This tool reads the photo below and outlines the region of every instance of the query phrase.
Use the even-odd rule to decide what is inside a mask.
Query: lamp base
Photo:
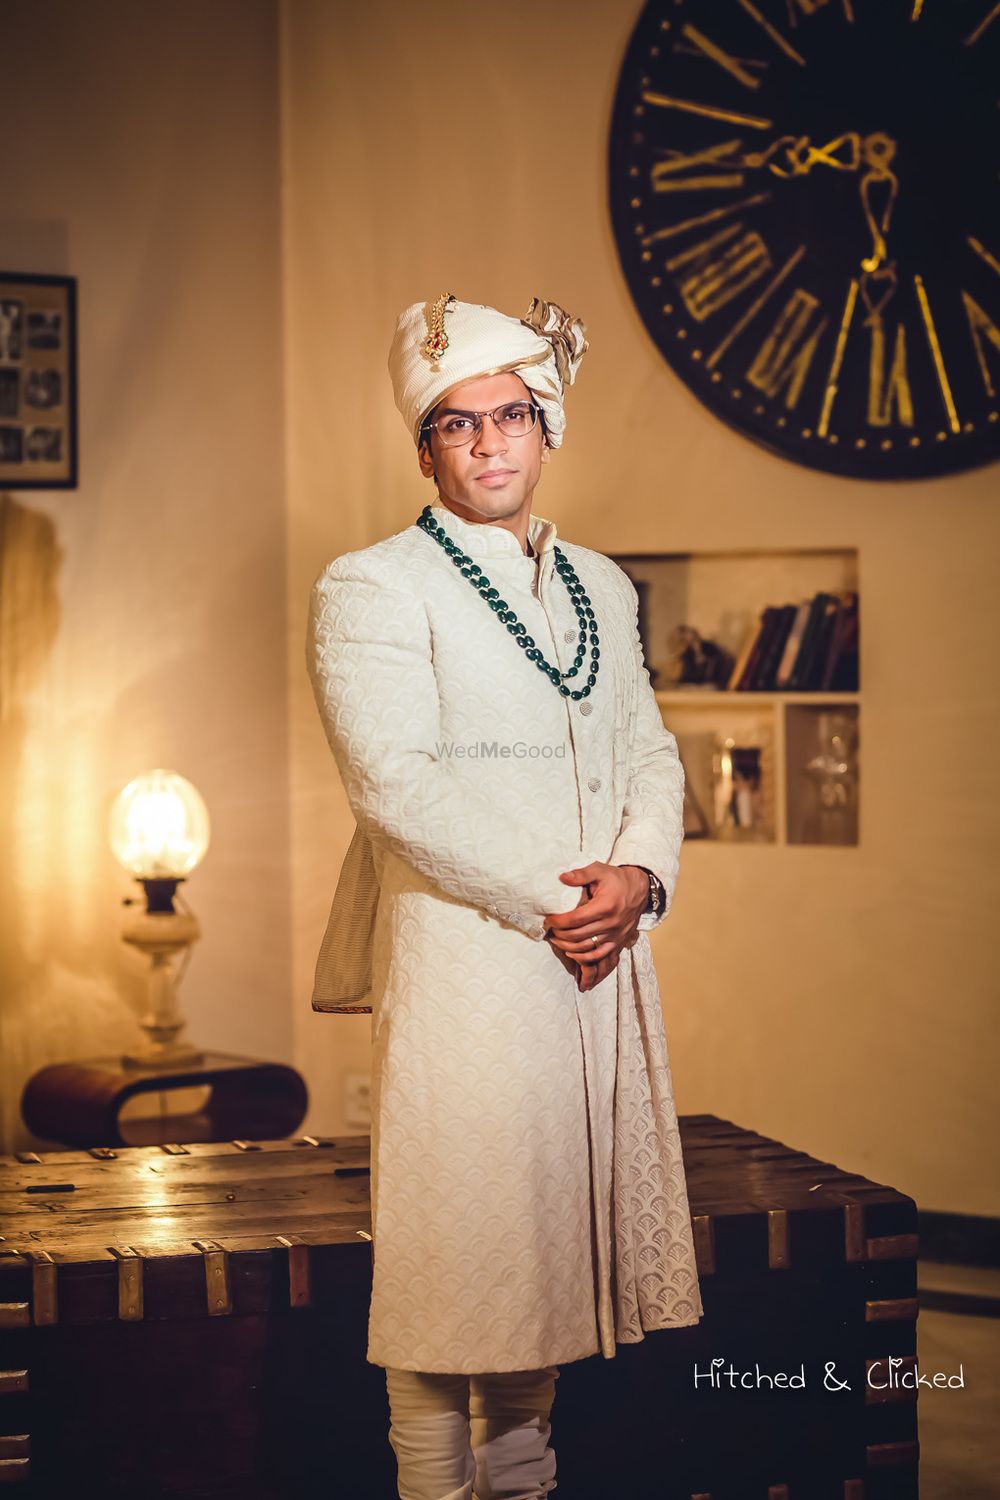
[[[151,960],[149,979],[149,1010],[139,1021],[149,1041],[121,1056],[121,1066],[150,1069],[196,1066],[204,1062],[204,1053],[188,1041],[178,1040],[186,1024],[178,1009],[176,994],[176,978],[172,966],[174,956],[199,938],[200,930],[194,914],[173,911],[147,910],[132,919],[123,932],[124,941],[144,952]]]
[[[198,1066],[204,1062],[204,1053],[191,1044],[180,1042],[161,1043],[153,1042],[146,1046],[122,1055],[120,1060],[123,1067],[148,1068],[146,1069]]]

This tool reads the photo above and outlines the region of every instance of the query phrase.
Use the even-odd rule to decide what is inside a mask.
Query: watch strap
[[[657,915],[663,910],[664,902],[664,893],[662,883],[654,873],[646,867],[639,866],[647,875],[649,879],[649,892],[644,914],[652,914]]]

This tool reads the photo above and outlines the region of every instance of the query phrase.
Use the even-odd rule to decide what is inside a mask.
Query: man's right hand
[[[555,944],[546,938],[551,949],[566,969],[574,978],[579,992],[586,992],[593,988],[615,970],[621,951],[621,947],[606,955],[594,965],[572,959]],[[578,907],[590,899],[587,888],[582,889]]]
[[[557,947],[550,943],[552,950],[569,973],[574,977],[579,991],[584,992],[592,989],[615,970],[621,950],[602,959],[595,966],[577,962],[564,953]]]

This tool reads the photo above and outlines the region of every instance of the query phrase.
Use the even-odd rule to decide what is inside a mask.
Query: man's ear
[[[543,439],[540,458],[543,463],[548,462],[552,451],[547,440]]]
[[[431,456],[429,444],[423,440],[419,446],[417,451],[418,461],[421,473],[425,478],[431,478],[434,474],[433,460]]]

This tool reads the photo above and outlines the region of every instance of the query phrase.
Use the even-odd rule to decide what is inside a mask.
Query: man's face
[[[425,477],[436,476],[439,498],[463,518],[476,522],[503,521],[530,510],[531,497],[540,476],[541,464],[548,461],[550,451],[544,439],[541,416],[527,435],[516,437],[505,436],[487,416],[478,437],[463,446],[444,446],[436,429],[431,431],[430,449],[423,443],[417,451],[420,468]],[[435,421],[449,411],[491,411],[507,403],[534,399],[526,384],[513,371],[466,381],[446,394],[430,415]]]

